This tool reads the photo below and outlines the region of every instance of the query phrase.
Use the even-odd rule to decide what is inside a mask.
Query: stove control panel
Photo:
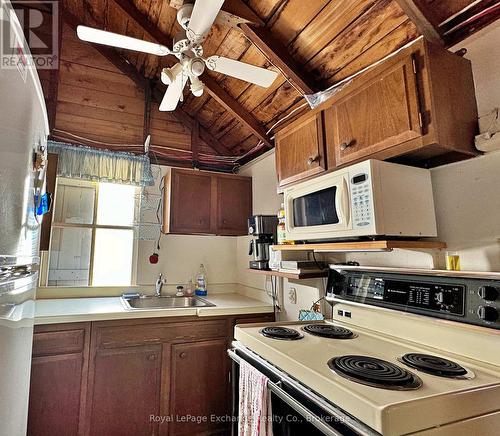
[[[484,279],[472,279],[453,277],[413,275],[409,274],[365,272],[359,270],[353,271],[342,271],[331,268],[329,276],[327,290],[327,299],[338,298],[347,300],[435,317],[450,319],[461,322],[485,326],[500,329],[500,281]]]

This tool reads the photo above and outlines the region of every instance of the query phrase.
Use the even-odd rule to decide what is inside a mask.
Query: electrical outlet
[[[288,293],[289,302],[292,304],[296,304],[297,302],[297,295],[296,288],[292,287],[290,287]]]

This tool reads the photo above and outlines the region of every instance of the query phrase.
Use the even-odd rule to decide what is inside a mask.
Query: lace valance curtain
[[[64,143],[52,141],[48,141],[48,152],[58,154],[58,164],[57,175],[62,177],[83,179],[104,182],[129,184],[139,186],[151,186],[154,182],[149,157],[142,154],[142,156],[124,152],[114,152],[106,150],[102,150],[84,146],[76,146]]]

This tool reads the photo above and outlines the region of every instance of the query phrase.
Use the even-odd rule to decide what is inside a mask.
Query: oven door
[[[232,349],[227,351],[233,362],[231,375],[232,383],[232,413],[233,417],[232,436],[238,435],[239,383],[239,364],[242,359],[269,378],[268,388],[271,392],[273,435],[278,436],[310,435],[347,436],[373,436],[379,434],[317,395],[249,350],[235,342]]]
[[[308,181],[296,186],[286,189],[284,193],[285,209],[285,227],[288,240],[321,240],[349,236],[349,232],[352,228],[348,173],[340,174],[330,174],[314,180]]]

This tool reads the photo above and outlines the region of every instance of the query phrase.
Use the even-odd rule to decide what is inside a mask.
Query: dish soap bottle
[[[198,296],[207,296],[207,289],[206,270],[203,264],[200,264],[200,266],[196,279],[196,287],[195,294]]]

